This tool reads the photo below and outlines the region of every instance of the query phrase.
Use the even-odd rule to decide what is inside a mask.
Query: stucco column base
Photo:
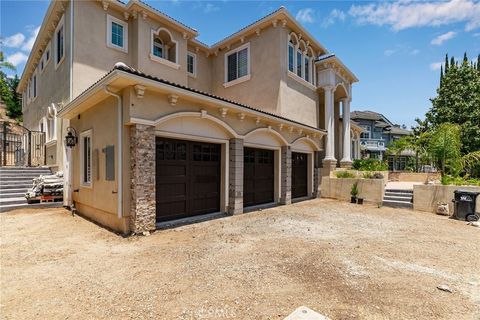
[[[341,160],[340,163],[340,167],[343,168],[349,169],[352,168],[352,161],[346,160]]]
[[[332,171],[334,171],[337,165],[337,160],[335,159],[323,159],[322,162],[323,167],[322,168],[321,173],[322,177],[325,176],[329,176]]]

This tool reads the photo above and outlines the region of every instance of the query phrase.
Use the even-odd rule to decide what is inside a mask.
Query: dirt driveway
[[[22,210],[1,215],[1,319],[11,319],[282,319],[302,304],[334,319],[480,319],[480,229],[436,215],[405,210],[354,205],[330,200],[313,200],[292,205],[157,232],[147,237],[122,238],[79,217],[73,217],[62,209]],[[437,285],[447,284],[454,293],[437,290]]]

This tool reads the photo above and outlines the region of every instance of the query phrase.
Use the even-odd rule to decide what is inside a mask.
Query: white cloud
[[[480,27],[480,3],[472,0],[451,0],[447,2],[422,2],[408,1],[386,2],[363,5],[352,5],[349,11],[350,15],[356,18],[357,23],[361,24],[386,25],[390,26],[395,30],[400,30],[414,27],[447,25],[453,23],[465,23],[465,30],[470,31]]]
[[[441,66],[443,65],[442,62],[435,62],[430,64],[430,69],[433,71],[440,70]]]
[[[303,23],[312,23],[315,21],[314,14],[314,10],[310,8],[306,8],[298,11],[296,15],[296,20]]]
[[[33,46],[40,29],[40,26],[37,27],[30,31],[30,36],[26,42],[22,45],[22,50],[26,51],[30,51],[31,50]]]
[[[476,37],[480,37],[480,33],[474,33],[473,36]]]
[[[393,55],[396,51],[397,50],[391,49],[387,49],[384,51],[384,55],[388,57],[389,56]]]
[[[456,32],[450,31],[449,32],[442,34],[433,39],[431,42],[432,45],[440,45],[444,42],[456,36]]]
[[[323,20],[322,25],[323,27],[327,27],[334,24],[337,20],[342,22],[345,21],[346,17],[346,15],[343,11],[335,9],[330,12],[330,14]]]
[[[15,66],[19,66],[18,65],[27,61],[28,57],[27,55],[21,52],[17,52],[13,54],[8,56],[6,59],[7,62],[9,62]]]
[[[11,48],[16,48],[20,47],[23,43],[25,39],[25,37],[22,33],[18,33],[11,36],[7,37],[1,41],[3,46]]]
[[[203,11],[206,13],[214,12],[219,10],[220,8],[216,6],[211,3],[207,3],[204,8]]]

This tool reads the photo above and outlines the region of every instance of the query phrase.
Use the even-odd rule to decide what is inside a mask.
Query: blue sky
[[[151,5],[201,32],[198,39],[210,45],[225,37],[283,5],[303,24],[305,28],[331,52],[336,53],[361,81],[353,86],[352,110],[373,110],[383,113],[395,123],[413,125],[415,117],[422,117],[430,105],[429,98],[435,96],[439,78],[439,69],[446,53],[462,59],[465,50],[472,60],[480,53],[480,1],[468,0],[453,0],[445,2],[416,2],[404,0],[398,2],[299,1],[146,1]],[[2,1],[0,3],[2,48],[7,60],[17,65],[17,74],[21,74],[27,57],[48,6],[48,1]]]

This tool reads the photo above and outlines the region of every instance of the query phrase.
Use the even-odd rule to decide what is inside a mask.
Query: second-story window
[[[290,40],[288,47],[288,69],[290,72],[294,72],[294,63],[295,59],[294,54],[295,51],[293,43]]]
[[[37,96],[37,76],[38,75],[34,74],[32,79],[33,91],[33,98],[35,99]]]
[[[292,32],[289,36],[288,47],[288,58],[287,62],[288,66],[288,74],[299,81],[298,77],[312,84],[314,83],[314,66],[313,62],[314,58],[314,54],[312,49],[307,42],[299,38],[296,34]]]
[[[164,55],[164,46],[162,40],[158,38],[155,38],[153,41],[153,55],[154,55],[161,58],[165,58]]]
[[[249,75],[250,73],[249,48],[249,43],[244,45],[225,54],[226,64],[226,82],[233,81]]]
[[[368,125],[361,125],[361,127],[365,130],[361,133],[360,137],[366,139],[370,139],[371,135],[371,127]]]
[[[65,54],[65,44],[64,21],[64,17],[62,17],[56,29],[55,34],[55,67],[56,67],[63,61]]]
[[[111,48],[126,52],[128,51],[128,25],[126,22],[109,15],[107,17],[107,45]]]
[[[296,62],[297,60],[297,69],[296,71],[298,76],[301,77],[302,77],[302,55],[303,57],[301,50],[297,50],[297,57]]]
[[[187,55],[187,70],[188,74],[192,76],[196,76],[196,56],[194,53],[188,52]]]

